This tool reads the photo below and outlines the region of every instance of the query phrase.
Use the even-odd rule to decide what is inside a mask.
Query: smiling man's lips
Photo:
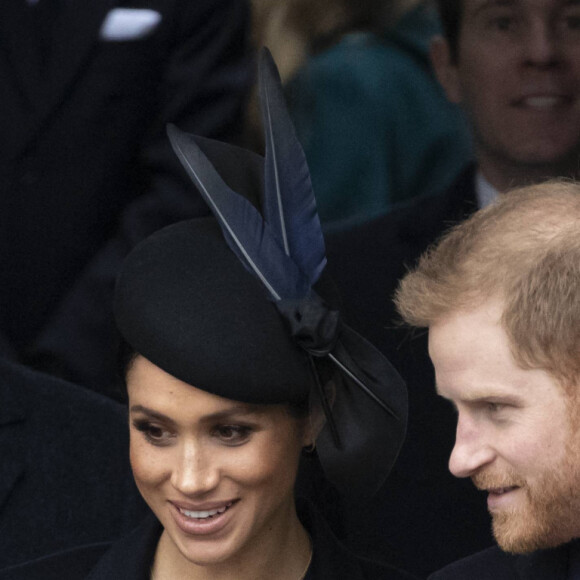
[[[569,96],[561,94],[536,94],[523,97],[515,101],[514,105],[521,108],[540,110],[546,110],[546,111],[563,107],[571,103],[572,100]]]
[[[500,486],[488,487],[483,490],[488,492],[487,503],[488,509],[492,512],[512,505],[517,496],[517,491],[522,488],[519,486],[509,485],[511,486]]]
[[[499,487],[489,488],[486,491],[490,494],[498,495],[502,495],[511,491],[518,489],[518,486],[507,486],[503,487]]]

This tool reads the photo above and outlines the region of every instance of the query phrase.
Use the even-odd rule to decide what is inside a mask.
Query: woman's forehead
[[[287,412],[285,405],[273,405],[248,403],[222,397],[186,383],[172,376],[139,354],[133,363],[127,377],[130,411],[173,420],[180,418],[188,420],[214,420],[225,419],[229,417],[254,418],[278,417]]]

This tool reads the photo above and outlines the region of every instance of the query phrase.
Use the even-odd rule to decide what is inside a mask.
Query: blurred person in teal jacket
[[[447,101],[432,71],[429,58],[430,39],[441,31],[435,9],[429,4],[388,4],[383,1],[371,0],[348,7],[337,1],[305,10],[300,1],[291,2],[283,14],[273,15],[260,41],[270,45],[287,79],[286,88],[290,109],[311,170],[320,216],[327,229],[336,229],[363,222],[386,213],[392,205],[422,194],[435,194],[446,189],[472,158],[469,132],[459,109]]]

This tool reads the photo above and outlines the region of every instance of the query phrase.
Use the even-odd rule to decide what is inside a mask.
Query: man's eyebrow
[[[501,7],[512,7],[518,4],[518,0],[484,0],[477,3],[470,12],[472,15],[476,15],[484,11],[492,8]]]
[[[520,399],[516,394],[503,392],[501,391],[484,390],[480,391],[475,391],[462,398],[462,402],[474,404],[482,402],[494,402],[515,403]]]
[[[473,391],[457,400],[461,403],[469,405],[476,405],[480,403],[490,403],[494,402],[514,405],[521,404],[521,398],[516,394],[503,392],[501,391],[484,390],[480,391]],[[437,389],[437,394],[451,404],[456,411],[459,409],[456,401],[446,397]]]
[[[518,402],[521,398],[517,392],[507,391],[497,387],[488,386],[484,386],[481,388],[473,387],[463,396],[459,399],[463,402],[469,402],[474,403],[482,401],[496,400],[510,402]],[[439,384],[435,380],[435,386],[436,394],[442,398],[448,400],[454,404],[452,400],[444,395],[441,391]]]

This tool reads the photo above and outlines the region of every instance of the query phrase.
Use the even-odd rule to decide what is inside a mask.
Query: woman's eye
[[[237,425],[223,425],[216,427],[214,431],[216,436],[224,442],[234,445],[244,443],[249,437],[251,433],[251,428],[249,427]]]
[[[133,425],[138,431],[142,432],[147,441],[155,445],[159,446],[168,444],[171,438],[171,433],[162,427],[158,425],[144,421],[134,421]]]

